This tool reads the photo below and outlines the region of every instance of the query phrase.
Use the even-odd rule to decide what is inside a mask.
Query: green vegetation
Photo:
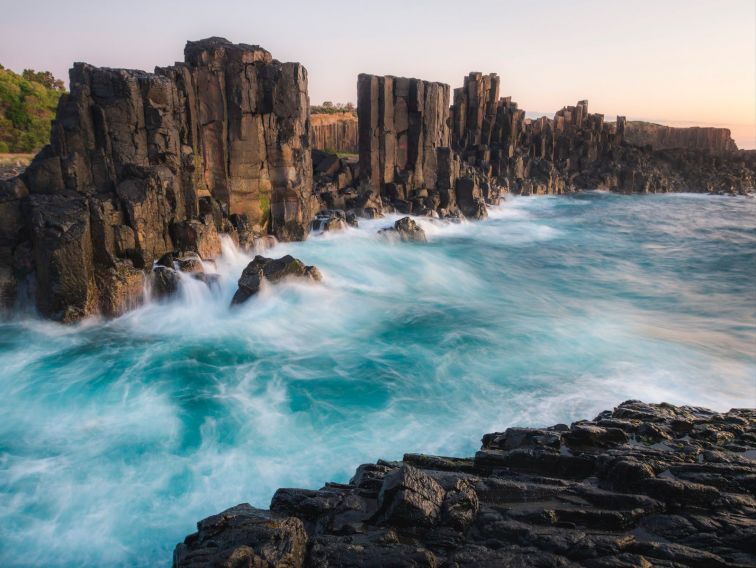
[[[63,82],[57,79],[48,71],[39,72],[29,69],[24,70],[20,76],[0,65],[0,153],[28,153],[37,151],[49,142],[51,122],[54,117],[59,97],[65,92]]]
[[[330,101],[326,101],[321,105],[311,106],[311,114],[324,114],[351,113],[356,115],[356,107],[351,103],[334,103]]]

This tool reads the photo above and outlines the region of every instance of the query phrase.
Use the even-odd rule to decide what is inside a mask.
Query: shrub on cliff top
[[[317,105],[311,106],[311,114],[326,114],[349,113],[356,114],[356,108],[351,102],[345,103],[334,103],[330,101],[326,101],[321,105]]]
[[[64,92],[63,82],[56,79],[49,71],[38,72],[26,68],[21,76],[0,66],[0,152],[36,152],[49,141],[51,121],[54,117],[59,98]]]

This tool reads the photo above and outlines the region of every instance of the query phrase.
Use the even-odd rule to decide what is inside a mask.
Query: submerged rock
[[[393,236],[397,237],[402,241],[427,242],[427,238],[423,229],[410,217],[405,217],[396,221],[393,227],[382,228],[378,233],[388,236]]]
[[[174,568],[214,565],[275,566],[452,566],[456,567],[499,566],[640,566],[715,567],[756,565],[753,546],[756,506],[753,496],[756,446],[756,410],[748,409],[719,413],[701,408],[627,401],[612,411],[601,412],[594,420],[542,428],[513,428],[484,436],[482,449],[471,459],[405,454],[403,461],[361,465],[349,484],[328,483],[321,490],[280,489],[272,499],[270,512],[241,505],[198,523],[198,531],[176,547]]]
[[[275,283],[288,278],[296,278],[315,281],[319,281],[323,278],[316,266],[307,266],[299,260],[289,255],[276,259],[268,258],[258,255],[244,270],[238,282],[239,287],[232,300],[232,305],[241,304],[259,292],[263,281]]]

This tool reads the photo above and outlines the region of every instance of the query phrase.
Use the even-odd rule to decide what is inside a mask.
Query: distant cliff
[[[650,145],[654,150],[675,149],[684,149],[708,151],[713,154],[723,154],[737,151],[738,149],[729,129],[709,127],[692,127],[684,128],[672,127],[641,121],[627,121],[625,129],[625,141],[632,145],[641,146]]]
[[[358,123],[356,114],[352,112],[337,112],[339,113],[321,114],[312,113],[311,117],[312,135],[312,145],[314,149],[331,151],[332,152],[357,154],[358,150]]]

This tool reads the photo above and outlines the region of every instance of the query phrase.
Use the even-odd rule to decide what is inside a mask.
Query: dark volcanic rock
[[[246,504],[241,504],[198,523],[198,532],[188,537],[184,543],[177,546],[174,555],[174,565],[189,567],[225,566],[230,567],[295,567],[303,565],[307,546],[307,535],[301,522],[298,518],[280,516],[272,513],[254,508]]]
[[[406,241],[427,242],[427,238],[422,228],[410,217],[405,217],[396,221],[392,227],[388,227],[380,230],[378,233],[389,236],[395,236],[402,241]]]
[[[319,491],[291,489],[278,490],[267,513],[242,505],[198,524],[199,531],[177,546],[173,566],[230,565],[233,553],[242,565],[331,566],[484,566],[605,567],[634,566],[715,567],[756,565],[756,505],[753,481],[756,463],[756,410],[734,410],[719,414],[705,409],[628,401],[592,420],[540,429],[514,428],[484,436],[482,450],[472,459],[407,454],[403,461],[361,465],[349,484],[328,484]],[[651,426],[663,441],[646,441],[638,434]]]
[[[301,240],[307,236],[312,218],[320,207],[313,193],[307,72],[299,63],[281,63],[259,46],[235,45],[219,37],[186,44],[184,62],[150,73],[134,70],[99,68],[77,62],[71,71],[71,92],[61,97],[49,142],[19,178],[0,181],[0,214],[5,226],[0,237],[0,295],[8,305],[26,268],[11,260],[20,255],[31,257],[40,313],[55,319],[70,322],[95,313],[115,315],[137,298],[122,298],[127,292],[139,296],[137,270],[150,270],[153,261],[169,251],[196,252],[205,260],[220,254],[220,233],[230,233],[237,242],[249,243],[257,235],[271,233],[281,240]]]
[[[315,266],[307,266],[299,260],[288,255],[278,259],[272,259],[257,255],[253,261],[245,268],[238,282],[239,287],[232,300],[232,305],[241,304],[259,292],[263,281],[275,283],[287,278],[298,278],[307,280],[318,281],[322,279],[322,275]]]

